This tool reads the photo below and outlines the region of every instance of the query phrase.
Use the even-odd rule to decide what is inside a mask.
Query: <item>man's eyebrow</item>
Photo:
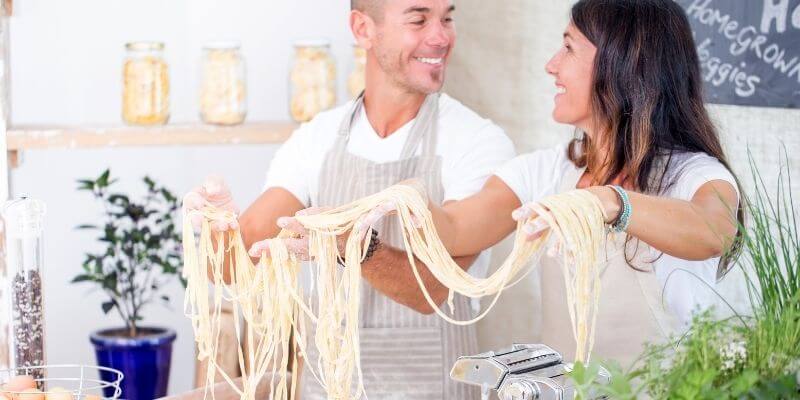
[[[405,10],[403,14],[418,13],[430,13],[431,11],[432,10],[428,7],[418,6],[412,6]],[[454,12],[456,8],[455,5],[451,5],[447,10],[447,13],[450,13]]]
[[[415,13],[428,13],[432,10],[428,7],[417,6],[413,6],[411,7],[410,7],[404,11],[404,14]]]

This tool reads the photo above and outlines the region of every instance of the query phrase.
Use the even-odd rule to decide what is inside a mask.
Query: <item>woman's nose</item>
[[[546,63],[545,67],[546,73],[550,74],[551,75],[555,75],[557,74],[558,54],[556,54]]]

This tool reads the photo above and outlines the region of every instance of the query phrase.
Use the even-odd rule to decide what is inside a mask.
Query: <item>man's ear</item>
[[[350,14],[350,28],[356,43],[360,47],[368,51],[372,47],[374,38],[376,37],[376,24],[372,17],[362,11],[354,10]]]

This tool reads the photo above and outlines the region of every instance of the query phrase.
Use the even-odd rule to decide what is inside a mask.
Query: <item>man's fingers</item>
[[[260,257],[266,253],[266,257],[270,256],[269,244],[269,240],[264,240],[255,243],[252,245],[248,252],[251,257],[256,258]]]
[[[306,228],[294,217],[282,217],[277,220],[277,224],[280,228],[302,235],[306,235],[308,232]]]
[[[190,211],[189,210],[188,216],[195,232],[200,232],[202,228],[203,216],[201,212],[194,210]]]
[[[184,209],[189,210],[198,210],[203,208],[206,204],[205,200],[199,192],[193,190],[186,194],[183,199],[183,205]]]
[[[216,220],[211,222],[211,229],[216,232],[225,232],[229,230],[230,225],[228,221],[222,220]]]
[[[288,251],[293,254],[299,259],[304,261],[309,259],[308,248],[308,240],[301,238],[288,238],[283,240]]]

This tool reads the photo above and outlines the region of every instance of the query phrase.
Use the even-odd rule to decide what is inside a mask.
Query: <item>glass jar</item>
[[[246,76],[245,63],[240,51],[240,44],[236,42],[211,42],[204,46],[201,70],[201,82],[199,94],[200,112],[201,118],[205,123],[223,125],[233,125],[243,123],[247,112],[246,99]]]
[[[303,41],[295,43],[295,52],[290,73],[290,113],[293,119],[298,122],[305,122],[309,121],[320,112],[332,108],[336,103],[336,67],[335,62],[330,52],[330,43],[321,39],[316,41]]]
[[[169,96],[170,87],[169,80],[168,66],[163,56],[164,44],[160,42],[132,42],[126,44],[126,55],[123,70],[123,120],[127,123],[135,125],[155,125],[164,124],[168,121],[170,113]]]
[[[5,223],[5,280],[2,288],[3,312],[11,319],[1,324],[7,331],[3,333],[6,338],[9,351],[7,359],[11,368],[32,367],[45,365],[45,336],[43,300],[42,255],[43,219],[45,212],[44,202],[32,199],[23,198],[7,202],[2,212]],[[43,370],[35,369],[30,372],[37,379],[43,379]]]
[[[348,92],[352,98],[358,97],[363,91],[365,87],[366,52],[367,51],[357,45],[353,45],[353,69],[348,78]]]

